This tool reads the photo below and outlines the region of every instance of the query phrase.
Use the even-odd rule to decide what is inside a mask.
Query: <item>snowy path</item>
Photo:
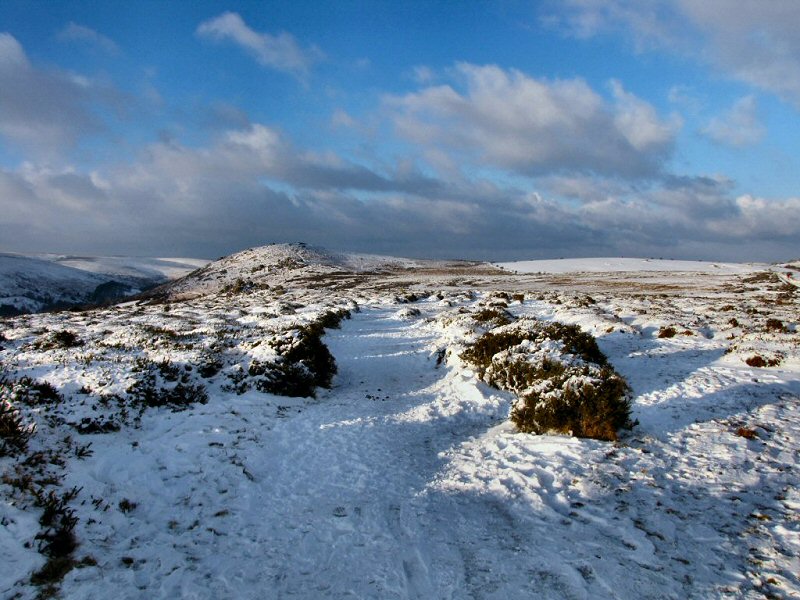
[[[465,571],[471,558],[447,547],[452,523],[486,517],[483,509],[437,498],[434,507],[424,491],[442,465],[439,453],[480,431],[505,404],[499,397],[488,403],[488,410],[460,416],[452,377],[436,365],[432,333],[416,324],[393,318],[392,311],[371,311],[358,315],[325,338],[340,366],[333,388],[311,404],[288,400],[276,410],[259,410],[259,395],[234,397],[176,415],[165,413],[146,418],[142,430],[122,453],[112,438],[98,438],[93,459],[79,463],[73,477],[93,497],[105,499],[112,514],[122,499],[138,504],[130,513],[104,517],[102,526],[85,515],[89,539],[85,549],[103,557],[98,569],[72,571],[63,587],[68,597],[139,597],[145,588],[153,597],[308,598],[407,598],[460,597],[463,581],[477,576]],[[478,523],[484,541],[497,537],[491,514]],[[435,562],[445,569],[430,572]],[[131,568],[120,570],[118,560]]]

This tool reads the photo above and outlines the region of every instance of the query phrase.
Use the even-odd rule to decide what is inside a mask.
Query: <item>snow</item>
[[[81,444],[91,443],[92,456],[67,458],[62,488],[79,487],[76,557],[93,556],[98,565],[72,569],[60,584],[63,598],[576,598],[587,599],[800,597],[800,532],[797,463],[800,458],[800,370],[797,299],[769,279],[751,278],[753,269],[663,274],[670,292],[631,271],[630,286],[618,287],[590,274],[580,276],[583,287],[593,286],[592,299],[510,274],[475,274],[456,284],[452,274],[384,273],[368,274],[339,289],[341,263],[324,265],[318,256],[290,273],[271,271],[283,284],[232,295],[213,286],[192,300],[152,306],[135,303],[90,313],[27,316],[0,322],[0,359],[7,370],[49,381],[66,395],[63,404],[33,407],[30,418],[41,418],[34,449],[70,434]],[[507,418],[515,396],[489,388],[458,356],[483,329],[468,315],[499,300],[493,289],[518,290],[526,299],[507,303],[511,314],[576,324],[595,335],[602,350],[632,387],[634,428],[616,444],[563,436],[518,434]],[[339,365],[332,387],[313,398],[285,398],[249,389],[238,395],[226,385],[231,375],[275,354],[268,341],[333,307],[361,308],[323,338]],[[101,406],[98,393],[125,395],[135,358],[194,365],[213,353],[223,364],[219,375],[204,380],[210,400],[178,412],[153,407],[115,433],[80,434],[66,424],[87,416],[118,415],[116,405]],[[0,485],[0,541],[6,561],[0,568],[0,595],[33,598],[37,592],[27,579],[45,560],[28,544],[38,532],[38,513]],[[257,264],[272,265],[297,255],[294,249],[272,249],[209,268],[235,278]],[[47,351],[34,348],[42,330],[75,330],[85,346]],[[775,367],[754,368],[744,362],[753,352],[781,359]],[[426,299],[410,304],[396,301],[409,289]],[[329,276],[325,287],[309,286],[308,273]],[[782,320],[784,332],[764,327],[768,317]],[[679,333],[670,339],[657,336],[668,324]],[[76,392],[82,384],[95,391],[87,397]],[[3,456],[0,467],[8,473],[12,459]]]
[[[753,263],[744,264],[740,263],[727,263],[698,261],[628,258],[584,258],[582,259],[562,259],[523,261],[495,263],[497,267],[517,273],[569,273],[578,272],[591,273],[614,272],[685,272],[727,274],[742,274],[766,269],[769,265]]]
[[[132,293],[167,280],[183,276],[197,268],[205,265],[208,261],[193,259],[140,258],[122,257],[80,257],[50,254],[30,255],[0,253],[0,305],[8,305],[27,312],[37,312],[55,303],[77,304],[89,302],[96,287],[112,280],[129,285]]]
[[[196,269],[206,266],[209,262],[208,260],[187,258],[156,258],[134,257],[91,257],[61,256],[51,255],[53,262],[83,271],[100,274],[107,277],[138,278],[156,280],[166,280],[181,277]]]

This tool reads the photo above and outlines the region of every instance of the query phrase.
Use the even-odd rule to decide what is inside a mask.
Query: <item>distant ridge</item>
[[[86,304],[96,304],[135,294],[173,278],[182,276],[208,261],[193,259],[106,257],[92,257],[48,254],[30,255],[7,253],[0,253],[0,316],[7,316]]]

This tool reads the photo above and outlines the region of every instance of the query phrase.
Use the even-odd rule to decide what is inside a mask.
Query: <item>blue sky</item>
[[[783,260],[800,256],[800,39],[796,35],[800,4],[794,0],[601,0],[458,2],[328,2],[42,2],[5,0],[0,15],[0,251],[217,257],[255,244],[300,240],[337,249],[416,256],[492,259],[625,255],[726,260]]]

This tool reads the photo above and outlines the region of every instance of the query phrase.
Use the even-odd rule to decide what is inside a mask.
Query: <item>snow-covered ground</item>
[[[797,294],[766,271],[707,275],[667,275],[669,294],[651,280],[626,288],[580,275],[593,294],[549,290],[530,278],[477,274],[460,283],[450,274],[414,276],[367,275],[342,289],[336,272],[326,283],[293,265],[294,279],[279,269],[253,289],[221,292],[167,305],[130,304],[91,313],[25,316],[0,322],[0,360],[9,375],[51,382],[65,400],[25,407],[26,418],[39,424],[28,452],[63,446],[63,464],[44,467],[58,481],[53,490],[80,489],[71,504],[78,518],[76,560],[84,563],[68,572],[59,585],[63,598],[632,598],[800,598],[800,531],[797,465],[800,455],[800,367]],[[577,324],[590,333],[632,388],[634,428],[617,443],[516,432],[508,418],[513,396],[484,385],[458,354],[480,333],[470,315],[484,307],[503,306],[514,315]],[[249,385],[248,366],[275,355],[270,341],[332,309],[350,308],[353,315],[323,337],[339,368],[330,388],[309,399],[274,396]],[[13,457],[0,457],[5,475],[0,506],[0,596],[35,597],[29,576],[46,562],[35,546],[41,510],[8,482],[25,469]],[[154,369],[205,387],[209,400],[174,412],[165,406],[136,412],[124,399],[131,382],[167,358],[171,364]],[[73,331],[84,345],[52,348],[43,343],[60,330]],[[83,418],[119,427],[104,433],[80,433]],[[522,301],[490,292],[493,286],[525,295]],[[745,362],[757,354],[775,366],[754,368]],[[200,376],[201,366],[215,360],[217,372]],[[676,293],[680,280],[692,293]]]
[[[572,273],[591,272],[595,273],[606,272],[686,272],[728,274],[743,274],[768,268],[767,264],[752,263],[748,264],[700,261],[654,259],[626,258],[618,258],[561,259],[522,261],[495,263],[499,267],[517,273]]]
[[[182,258],[113,257],[89,257],[66,255],[43,255],[54,263],[71,267],[83,271],[95,273],[108,277],[134,278],[164,281],[181,277],[196,269],[206,266],[210,262],[204,259]]]

